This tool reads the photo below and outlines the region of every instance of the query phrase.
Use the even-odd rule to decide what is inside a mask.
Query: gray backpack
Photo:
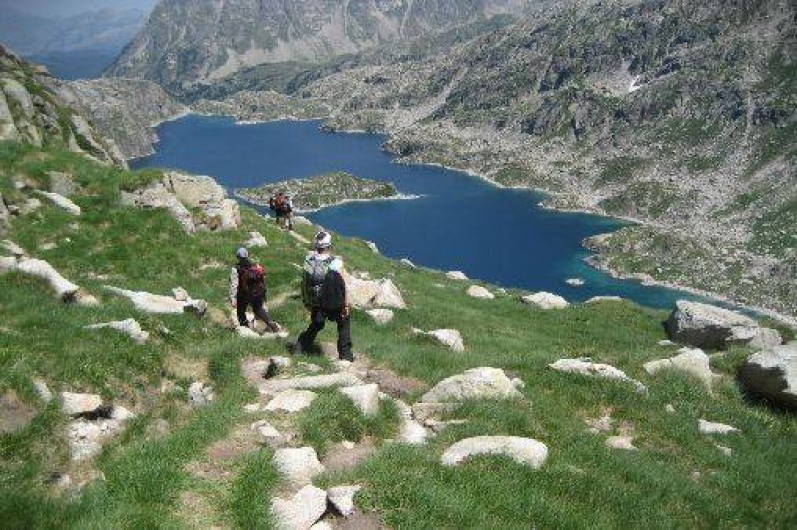
[[[332,255],[320,257],[314,254],[305,259],[303,283],[303,302],[306,307],[317,308],[321,307],[323,287],[329,270],[329,267],[334,258]]]

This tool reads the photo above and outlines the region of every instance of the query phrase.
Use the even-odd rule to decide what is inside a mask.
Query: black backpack
[[[334,258],[331,256],[321,256],[313,254],[306,259],[304,268],[303,291],[303,301],[306,307],[315,308],[321,307],[322,292],[330,264]]]
[[[346,289],[345,282],[342,276],[338,271],[329,270],[326,275],[321,289],[320,300],[320,307],[326,312],[336,312],[342,310],[346,303]]]

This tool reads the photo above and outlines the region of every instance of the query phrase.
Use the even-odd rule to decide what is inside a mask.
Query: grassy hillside
[[[656,344],[665,337],[661,323],[666,314],[623,302],[604,302],[545,312],[519,303],[515,291],[485,301],[464,294],[469,282],[455,282],[434,271],[411,269],[373,253],[361,240],[337,238],[335,251],[345,257],[349,271],[368,271],[372,278],[391,277],[409,305],[388,326],[378,327],[365,313],[355,310],[352,326],[356,352],[376,366],[413,381],[405,399],[410,404],[439,379],[479,365],[502,368],[525,383],[522,400],[467,403],[449,415],[469,422],[449,427],[422,448],[384,442],[396,431],[396,413],[385,404],[376,420],[368,420],[335,392],[325,392],[298,418],[295,445],[312,444],[322,455],[340,440],[371,441],[377,451],[356,468],[325,474],[316,484],[360,483],[357,506],[391,527],[571,528],[576,527],[793,527],[797,522],[793,493],[797,488],[797,419],[745,401],[732,376],[747,353],[739,348],[713,357],[713,368],[724,375],[711,394],[697,381],[674,372],[649,378],[640,367],[644,361],[671,356],[675,348]],[[245,358],[287,354],[281,342],[242,339],[215,322],[214,314],[225,308],[228,268],[235,249],[256,229],[266,236],[268,247],[252,251],[267,267],[270,300],[284,299],[271,313],[295,335],[307,321],[297,294],[299,275],[295,267],[306,251],[304,245],[247,209],[239,232],[185,234],[166,212],[119,207],[120,189],[133,189],[159,176],[153,171],[133,173],[98,165],[79,155],[0,143],[0,192],[7,201],[21,200],[30,192],[17,190],[12,182],[24,179],[45,189],[51,169],[69,173],[81,187],[71,198],[84,209],[77,219],[50,205],[12,220],[6,236],[101,299],[101,308],[87,308],[56,301],[45,284],[16,273],[0,274],[0,394],[12,391],[35,412],[26,428],[0,436],[0,520],[5,528],[270,528],[269,498],[283,486],[271,463],[272,449],[247,439],[250,423],[269,414],[244,412],[243,405],[257,400],[257,392],[245,381],[239,366]],[[96,459],[77,464],[70,461],[64,433],[67,419],[56,402],[45,404],[35,396],[32,378],[45,379],[53,391],[95,392],[138,413],[125,430]],[[440,466],[441,451],[457,440],[482,433],[527,436],[543,441],[550,449],[549,461],[537,472],[501,457],[479,457],[455,469]],[[180,285],[212,306],[203,320],[190,315],[154,316],[138,313],[129,302],[102,289],[103,284],[163,294]],[[546,365],[560,358],[584,356],[614,365],[648,385],[648,396],[640,396],[628,385],[553,372]],[[636,452],[606,448],[605,436],[588,433],[585,421],[608,413],[635,438]],[[113,331],[85,330],[84,325],[135,317],[152,336],[143,346]],[[458,328],[467,350],[458,354],[410,332],[411,328]],[[212,384],[217,398],[206,408],[190,408],[184,389],[195,379]],[[742,433],[712,438],[697,434],[698,418],[736,425]],[[74,486],[63,489],[51,484],[55,472],[70,475]],[[324,357],[302,357],[329,372],[334,368]],[[334,330],[326,329],[320,340],[334,341]],[[728,457],[715,446],[715,441],[733,450]],[[303,236],[312,236],[313,227],[298,227]],[[45,242],[58,246],[40,251]]]

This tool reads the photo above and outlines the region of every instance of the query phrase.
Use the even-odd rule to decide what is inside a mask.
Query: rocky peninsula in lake
[[[250,202],[263,206],[268,206],[270,197],[279,192],[286,193],[291,197],[294,209],[298,211],[311,211],[352,201],[359,201],[397,199],[402,197],[398,192],[394,184],[356,177],[346,172],[333,172],[305,179],[294,179],[281,182],[265,184],[257,187],[236,189],[234,194]]]

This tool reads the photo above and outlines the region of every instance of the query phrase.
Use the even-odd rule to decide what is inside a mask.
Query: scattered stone
[[[537,469],[543,465],[548,455],[548,449],[546,445],[534,439],[509,436],[479,436],[462,440],[449,447],[442,456],[441,460],[443,465],[454,466],[472,456],[479,455],[503,455],[511,458],[521,464]]]
[[[261,420],[252,424],[250,427],[251,430],[259,434],[259,435],[264,441],[268,441],[277,438],[281,437],[281,433],[275,428],[266,420]]]
[[[263,406],[259,403],[253,403],[245,405],[244,406],[243,408],[245,412],[250,413],[256,413],[261,411],[262,407]]]
[[[187,312],[201,316],[207,311],[208,305],[204,300],[196,300],[190,299],[186,301],[180,301],[172,297],[153,294],[141,291],[131,291],[110,286],[104,286],[108,291],[131,300],[136,308],[141,311],[154,314],[177,314]]]
[[[547,292],[539,292],[530,295],[524,296],[520,299],[524,302],[531,305],[535,305],[544,310],[557,309],[562,309],[566,308],[570,305],[563,297]]]
[[[374,242],[370,241],[364,241],[365,245],[375,254],[379,254],[379,250],[377,246]]]
[[[192,299],[189,294],[185,289],[181,287],[177,287],[172,289],[174,299],[178,301],[186,302]]]
[[[443,345],[448,347],[452,350],[458,352],[463,352],[465,348],[460,332],[454,329],[441,329],[425,332],[417,328],[413,328],[412,333],[418,335],[425,335],[433,338]]]
[[[426,422],[435,419],[439,419],[444,415],[453,412],[459,406],[457,402],[427,402],[421,401],[411,406],[412,417],[421,422]]]
[[[518,378],[512,378],[510,381],[514,388],[518,390],[523,390],[526,386],[522,379]]]
[[[621,297],[617,296],[595,296],[585,301],[586,304],[598,303],[603,302],[619,302],[625,300]]]
[[[672,369],[690,374],[701,380],[706,387],[711,390],[713,381],[721,376],[714,374],[711,370],[709,357],[700,349],[690,349],[685,347],[679,350],[679,354],[671,358],[651,361],[644,364],[643,367],[648,374],[653,375],[663,370]]]
[[[61,392],[60,394],[62,405],[62,411],[71,416],[75,416],[93,413],[102,406],[102,398],[98,395],[81,393]]]
[[[400,292],[391,279],[371,280],[365,280],[357,278],[351,275],[345,275],[347,291],[347,295],[352,306],[359,308],[381,308],[404,309],[407,307]]]
[[[276,528],[280,530],[306,530],[310,528],[323,516],[327,508],[327,494],[324,490],[308,484],[289,499],[277,498],[272,499],[271,509],[275,522]]]
[[[129,318],[129,319],[85,326],[86,329],[99,329],[108,328],[116,330],[128,335],[135,342],[139,344],[145,343],[149,337],[149,332],[143,331],[139,323],[134,318]]]
[[[411,261],[408,259],[404,258],[400,260],[400,262],[401,264],[409,268],[414,269],[416,268],[415,264]]]
[[[619,435],[617,436],[612,436],[607,439],[605,443],[607,447],[614,449],[629,450],[638,450],[633,444],[633,437],[625,435]]]
[[[715,447],[719,450],[725,455],[728,456],[732,456],[733,452],[731,448],[719,444],[715,444]]]
[[[421,445],[425,444],[430,433],[426,428],[417,421],[410,419],[403,419],[400,426],[398,437],[398,441],[404,443],[412,445]]]
[[[377,384],[369,384],[340,388],[339,391],[351,399],[352,401],[363,414],[368,417],[373,417],[377,415],[379,410],[379,388]]]
[[[672,414],[676,412],[676,411],[675,407],[671,404],[667,404],[665,407],[665,411],[670,414]]]
[[[42,279],[48,282],[51,287],[55,290],[57,298],[66,302],[81,301],[76,298],[80,287],[65,278],[46,261],[32,258],[11,258],[0,258],[0,272],[7,272],[15,271]]]
[[[345,386],[356,386],[364,383],[355,375],[347,372],[341,372],[339,373],[300,377],[288,379],[278,379],[266,380],[259,383],[259,389],[262,394],[271,394],[285,390],[292,389],[312,389],[331,388]]]
[[[0,243],[5,249],[8,253],[17,258],[21,258],[27,255],[26,251],[20,246],[14,242],[9,240],[5,240]]]
[[[586,281],[580,278],[569,278],[565,280],[565,283],[571,286],[575,287],[579,287],[585,285]]]
[[[461,281],[468,280],[468,278],[463,272],[459,271],[450,271],[445,274],[448,279]]]
[[[768,399],[773,403],[797,411],[797,342],[791,342],[786,345],[765,349],[750,356],[740,370],[739,375],[741,381],[744,386],[751,394]]]
[[[342,485],[329,488],[327,491],[328,500],[341,515],[348,518],[354,511],[354,495],[361,489],[361,485]]]
[[[549,365],[549,367],[557,371],[580,374],[592,377],[597,377],[615,380],[626,381],[633,384],[637,392],[642,394],[647,393],[647,388],[640,382],[627,376],[624,372],[610,365],[598,363],[594,363],[588,358],[580,358],[576,359],[561,359]]]
[[[658,341],[657,345],[662,346],[671,346],[676,344],[670,340],[666,339]]]
[[[422,401],[428,403],[458,402],[475,399],[504,399],[521,397],[522,395],[514,386],[510,380],[501,369],[486,367],[468,369],[463,373],[449,377],[441,381],[429,391],[423,395]]]
[[[301,448],[284,448],[276,450],[272,460],[278,472],[285,477],[290,486],[299,487],[310,484],[313,478],[317,475],[324,472],[325,468],[318,459],[315,449],[311,447],[303,447]]]
[[[0,398],[0,435],[15,432],[28,426],[36,414],[36,409],[20,400],[14,390],[8,390]]]
[[[738,428],[725,424],[712,422],[702,419],[698,419],[698,429],[701,434],[726,434],[740,432]]]
[[[315,373],[322,372],[323,368],[318,365],[313,363],[302,362],[297,363],[297,368],[301,370],[306,372]]]
[[[42,196],[50,200],[55,205],[73,215],[80,216],[82,212],[80,207],[68,198],[56,193],[38,190],[37,193]]]
[[[206,385],[199,381],[195,381],[189,387],[188,392],[189,402],[195,407],[199,407],[206,406],[215,399],[215,395],[212,386]]]
[[[425,427],[428,427],[434,433],[438,434],[450,426],[461,425],[467,424],[469,420],[463,419],[456,419],[441,421],[430,419],[425,422]]]
[[[47,242],[39,245],[38,248],[40,251],[45,252],[58,248],[58,245],[52,242]]]
[[[752,346],[765,348],[780,345],[782,341],[777,331],[766,328],[761,328],[755,320],[736,312],[710,305],[683,300],[679,300],[665,323],[666,330],[672,339],[698,348],[722,349],[732,344],[748,344]]]
[[[268,245],[267,241],[264,236],[260,233],[256,231],[249,232],[250,237],[244,244],[245,247],[250,248],[258,248],[267,247]]]
[[[34,378],[32,383],[36,392],[40,399],[46,403],[48,403],[53,399],[53,395],[47,384],[44,380],[38,378]]]
[[[467,293],[470,297],[481,299],[493,299],[496,297],[490,291],[483,287],[478,285],[474,285],[468,288]]]
[[[588,419],[584,421],[589,427],[588,431],[593,434],[607,433],[612,431],[614,421],[609,414],[605,414],[599,418],[593,419]]]
[[[298,412],[310,406],[317,395],[314,391],[289,389],[277,393],[273,399],[263,409],[267,411],[283,411],[291,413]]]
[[[71,421],[67,429],[67,439],[73,461],[83,461],[97,455],[106,441],[120,433],[124,429],[125,421],[136,416],[123,407],[116,406],[111,409],[109,417],[98,417],[94,419],[82,418]]]
[[[393,320],[394,316],[394,312],[389,309],[370,309],[365,312],[379,325],[385,325],[389,323]]]

